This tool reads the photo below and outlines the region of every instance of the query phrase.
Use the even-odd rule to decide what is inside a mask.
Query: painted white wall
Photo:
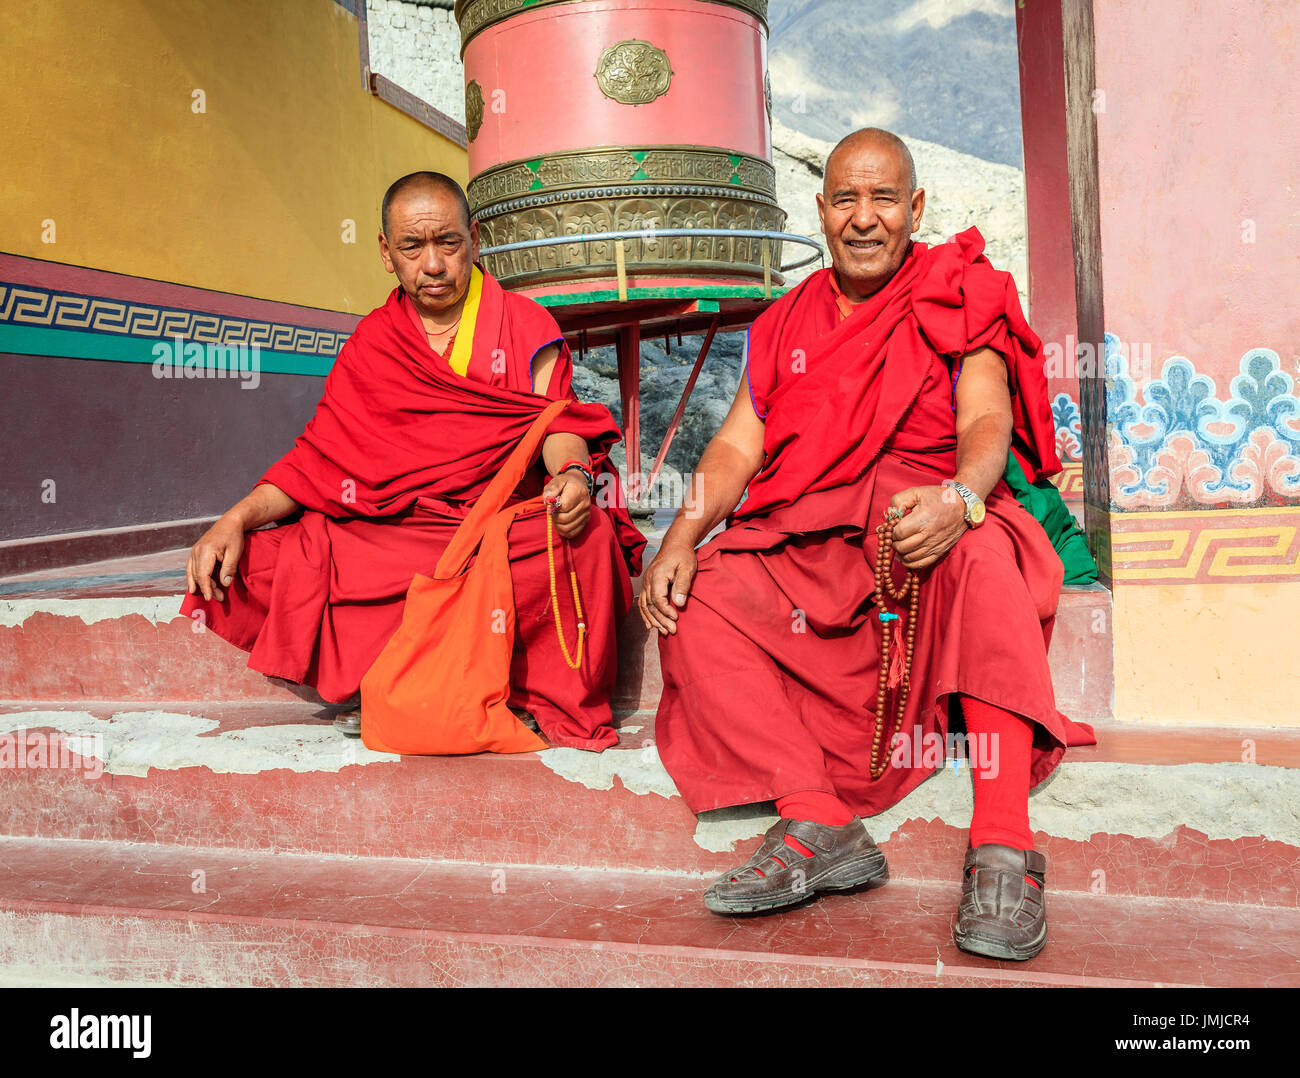
[[[464,77],[460,54],[460,36],[452,11],[402,0],[367,0],[368,33],[371,70],[385,77],[459,122],[464,123]]]

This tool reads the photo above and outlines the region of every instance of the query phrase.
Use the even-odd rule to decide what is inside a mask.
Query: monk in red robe
[[[704,897],[709,910],[728,914],[780,909],[827,890],[847,890],[883,881],[888,868],[860,819],[895,804],[942,764],[951,714],[961,712],[971,747],[975,802],[956,930],[958,946],[994,958],[1027,959],[1046,942],[1044,857],[1034,850],[1027,805],[1029,788],[1049,775],[1070,744],[1092,743],[1092,731],[1065,718],[1055,706],[1046,649],[1064,570],[1040,524],[1013,498],[1001,477],[1012,452],[1032,482],[1058,471],[1039,341],[1023,318],[1011,276],[990,266],[976,228],[934,248],[911,240],[925,210],[910,154],[898,136],[868,128],[848,136],[830,154],[817,204],[834,267],[815,273],[764,312],[747,334],[747,378],[693,477],[692,513],[679,513],[645,575],[639,605],[645,624],[660,632],[664,688],[657,721],[658,751],[693,811],[772,800],[781,818],[748,862],[715,881]],[[726,517],[728,526],[697,552],[695,546]],[[915,602],[906,585],[911,573],[920,586]]]
[[[507,292],[478,265],[478,230],[459,185],[445,175],[423,172],[401,178],[384,195],[379,246],[384,265],[400,282],[384,305],[362,319],[338,356],[313,419],[290,451],[197,542],[188,558],[185,615],[202,611],[206,626],[250,653],[249,666],[266,674],[313,686],[327,702],[355,698],[362,677],[401,623],[405,595],[416,573],[430,574],[461,520],[543,409],[554,399],[572,401],[551,423],[537,460],[509,500],[554,499],[554,528],[568,549],[557,550],[577,571],[587,627],[586,653],[577,672],[564,662],[551,606],[544,511],[523,511],[510,526],[509,551],[516,610],[516,637],[511,669],[510,708],[533,718],[551,744],[600,751],[617,742],[608,701],[616,673],[616,628],[632,603],[630,575],[638,572],[644,541],[628,516],[607,456],[620,434],[607,407],[573,400],[569,351],[552,316],[532,300]],[[597,476],[609,497],[609,510],[591,504]]]

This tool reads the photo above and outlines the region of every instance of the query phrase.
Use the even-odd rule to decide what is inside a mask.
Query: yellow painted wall
[[[1300,584],[1282,583],[1117,586],[1113,598],[1115,713],[1117,719],[1173,723],[1300,726],[1300,648],[1297,644],[1296,612],[1300,609]]]
[[[375,242],[382,191],[398,176],[419,169],[443,170],[463,184],[469,175],[465,150],[362,89],[356,18],[332,0],[45,0],[0,5],[0,35],[11,76],[0,106],[0,191],[0,251],[327,309],[364,313],[383,301],[393,282],[380,265]],[[56,243],[42,243],[42,221],[55,221]],[[356,221],[356,243],[343,243],[342,221]],[[194,90],[206,93],[206,113],[192,111]]]

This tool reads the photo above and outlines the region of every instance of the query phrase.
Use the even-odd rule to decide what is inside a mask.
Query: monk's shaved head
[[[917,176],[913,157],[903,140],[894,133],[878,128],[864,128],[853,132],[841,139],[828,155],[824,173],[824,182],[829,184],[832,173],[833,161],[837,166],[847,155],[851,156],[854,151],[865,148],[886,148],[897,154],[902,165],[901,174],[907,178],[909,185],[909,193],[917,188]]]
[[[822,190],[816,196],[820,220],[839,285],[850,302],[860,302],[884,286],[899,269],[911,249],[911,236],[919,229],[925,202],[925,190],[918,188],[914,162],[908,148],[896,134],[877,128],[866,128],[852,132],[838,143],[827,157]]]
[[[464,226],[468,230],[470,222],[470,211],[465,193],[455,180],[444,174],[431,171],[420,171],[403,176],[390,185],[384,196],[381,207],[381,226],[385,236],[389,235],[389,211],[393,202],[405,194],[430,192],[452,197],[459,206],[463,219]]]
[[[462,308],[479,250],[479,223],[471,219],[464,191],[456,181],[440,172],[422,171],[401,177],[390,186],[382,200],[379,250],[386,270],[394,275],[426,325],[445,328]]]

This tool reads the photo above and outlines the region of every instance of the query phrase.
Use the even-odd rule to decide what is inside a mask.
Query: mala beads
[[[875,574],[875,588],[872,595],[882,627],[882,642],[879,678],[875,712],[876,720],[870,759],[870,775],[873,780],[881,777],[887,768],[890,749],[901,729],[910,688],[910,674],[914,653],[920,584],[917,574],[908,570],[902,589],[895,589],[892,576],[893,558],[893,530],[902,513],[891,507],[886,509],[884,523],[876,527],[877,551]],[[882,736],[887,720],[889,682],[891,662],[891,641],[895,651],[903,642],[896,637],[894,623],[900,620],[900,614],[885,611],[886,592],[897,604],[907,603],[904,657],[901,668],[901,680],[898,685],[893,731],[885,749],[885,759],[880,759]]]
[[[576,670],[580,668],[586,631],[579,591],[576,569],[571,566],[569,572],[577,620],[577,634],[576,655],[571,653],[566,642],[560,613],[556,577],[553,522],[554,501],[548,499],[546,507],[546,526],[547,548],[550,594],[557,635],[566,665],[571,669]]]

